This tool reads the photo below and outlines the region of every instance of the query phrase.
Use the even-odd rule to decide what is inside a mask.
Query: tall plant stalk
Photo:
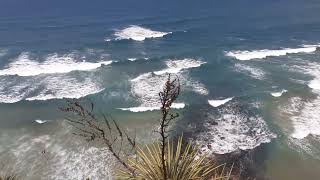
[[[167,80],[163,89],[159,94],[161,105],[160,111],[162,116],[160,120],[160,127],[158,133],[160,134],[161,138],[160,142],[161,146],[161,157],[164,180],[167,180],[167,173],[166,160],[165,156],[167,149],[166,144],[167,146],[168,131],[168,127],[171,121],[179,116],[178,112],[174,114],[171,112],[171,107],[173,102],[177,99],[180,93],[180,83],[178,78],[171,80],[171,75],[169,75]]]

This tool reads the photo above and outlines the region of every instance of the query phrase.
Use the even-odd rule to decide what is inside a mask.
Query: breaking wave
[[[303,53],[308,53],[315,52],[320,46],[320,44],[316,44],[318,45],[302,45],[302,47],[298,48],[288,48],[275,50],[271,50],[267,49],[261,50],[241,51],[234,51],[226,52],[226,56],[232,57],[237,59],[240,60],[244,60],[261,59],[274,56],[284,56],[288,54]]]
[[[129,61],[136,61],[138,59],[136,58],[128,58]]]
[[[289,118],[293,121],[292,122],[294,129],[293,133],[291,135],[292,137],[297,139],[301,139],[305,138],[310,135],[315,135],[320,136],[320,118],[319,120],[320,112],[320,98],[316,98],[315,100],[307,101],[302,101],[302,99],[297,97],[293,99],[290,99],[289,103],[291,104],[291,109],[295,114]],[[287,108],[286,111],[288,111]]]
[[[316,63],[309,63],[305,65],[298,67],[301,72],[306,73],[313,76],[313,80],[310,81],[308,85],[317,96],[316,99],[303,101],[301,98],[297,97],[291,98],[289,101],[289,107],[284,108],[286,112],[289,109],[294,112],[290,118],[294,127],[294,131],[291,135],[293,138],[300,139],[306,138],[309,134],[310,135],[320,136],[320,98],[320,64]]]
[[[50,121],[46,120],[36,119],[35,122],[39,124],[43,124],[48,122]]]
[[[0,70],[0,76],[7,75],[31,76],[35,76],[41,74],[65,73],[73,71],[87,71],[95,69],[104,65],[108,65],[112,63],[112,61],[103,61],[95,63],[83,61],[81,62],[76,61],[74,56],[72,54],[60,56],[57,54],[49,55],[44,62],[40,62],[31,59],[28,53],[22,53],[16,60],[5,67],[5,69]]]
[[[131,26],[126,28],[118,31],[114,33],[115,39],[115,40],[132,39],[130,40],[140,41],[144,41],[145,39],[152,38],[159,38],[172,33],[173,32],[166,32],[154,31],[150,29],[139,26],[133,25]],[[106,41],[111,41],[111,39],[106,39]]]
[[[273,97],[281,97],[285,92],[286,94],[287,90],[280,90],[282,91],[270,93]]]
[[[208,102],[211,106],[216,107],[218,107],[232,100],[234,98],[230,97],[232,98],[228,98],[220,100],[208,100]]]
[[[175,74],[176,74],[183,70],[184,69],[188,69],[192,68],[199,67],[203,64],[205,64],[205,62],[198,60],[197,60],[186,58],[187,59],[179,60],[167,61],[166,64],[168,68],[158,71],[154,71],[153,73],[157,75],[160,75],[168,73]]]
[[[167,79],[167,73],[169,73],[168,69],[175,67],[175,71],[170,71],[170,73],[175,73],[179,78],[182,88],[190,89],[195,92],[201,94],[205,94],[209,91],[199,82],[192,80],[190,80],[195,82],[190,82],[186,76],[186,75],[182,74],[182,70],[201,66],[204,62],[196,60],[190,59],[184,59],[182,60],[171,60],[166,62],[167,68],[163,70],[152,72],[142,74],[135,78],[131,80],[131,91],[132,95],[138,98],[141,104],[139,107],[125,108],[120,108],[123,110],[129,110],[133,112],[152,111],[160,108],[161,106],[159,102],[158,94],[162,89]],[[182,108],[185,106],[184,103],[176,103],[173,108]]]
[[[65,75],[56,76],[36,77],[31,79],[27,78],[22,78],[16,77],[12,79],[6,78],[0,79],[0,103],[13,103],[18,102],[25,99],[30,101],[37,100],[59,99],[66,98],[80,98],[88,95],[97,93],[104,90],[97,81],[87,77],[88,78],[79,79]]]

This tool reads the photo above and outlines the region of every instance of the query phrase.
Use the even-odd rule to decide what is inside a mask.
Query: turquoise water
[[[152,130],[156,129],[159,116],[158,94],[169,72],[181,80],[182,92],[174,107],[181,115],[173,127],[174,132],[187,134],[201,145],[202,150],[211,154],[222,154],[240,151],[250,151],[260,147],[261,152],[255,155],[260,167],[257,173],[261,177],[272,179],[318,179],[320,162],[320,115],[320,63],[319,42],[320,22],[319,17],[320,3],[316,1],[265,1],[255,2],[244,0],[235,2],[204,1],[200,2],[186,1],[119,1],[115,2],[99,1],[92,2],[78,1],[44,1],[34,0],[29,2],[11,1],[0,1],[0,159],[9,171],[14,169],[27,179],[83,179],[88,176],[94,179],[111,178],[110,174],[112,163],[106,165],[94,163],[103,158],[109,162],[113,161],[106,151],[102,153],[98,144],[89,144],[71,135],[71,129],[64,120],[65,115],[57,109],[65,104],[65,98],[74,98],[95,103],[99,111],[111,114],[130,132],[137,131],[137,139],[143,143],[147,143],[157,137]],[[48,157],[42,157],[41,152],[45,149],[48,153]]]

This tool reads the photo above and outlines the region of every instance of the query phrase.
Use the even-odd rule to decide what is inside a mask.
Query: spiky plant
[[[164,177],[164,172],[162,168],[161,153],[161,148],[160,143],[155,143],[151,145],[147,145],[144,149],[138,147],[136,157],[129,159],[128,165],[134,170],[134,174],[127,170],[118,170],[116,173],[116,179],[145,180],[161,180],[165,179],[172,180],[219,180],[217,179],[225,180],[229,179],[230,174],[224,172],[224,165],[215,166],[210,162],[208,162],[205,155],[199,155],[199,149],[197,146],[193,146],[191,140],[183,149],[183,142],[181,137],[180,137],[177,144],[174,149],[173,143],[168,140],[167,146],[167,150],[165,154],[166,172],[167,177]]]
[[[6,175],[4,176],[0,175],[0,180],[18,180],[17,176],[13,175]]]

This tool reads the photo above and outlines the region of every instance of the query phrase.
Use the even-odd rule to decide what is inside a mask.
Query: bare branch
[[[71,113],[77,117],[72,119],[70,118],[66,118],[67,122],[73,126],[77,132],[72,133],[77,136],[84,137],[88,141],[101,140],[105,144],[107,148],[117,160],[121,165],[134,175],[134,171],[127,163],[123,157],[124,155],[127,156],[123,148],[124,141],[126,140],[128,145],[132,146],[132,150],[134,150],[136,145],[135,138],[131,138],[128,133],[121,129],[117,122],[114,119],[110,120],[102,113],[103,121],[99,121],[94,114],[94,104],[90,102],[90,106],[87,108],[83,105],[77,100],[73,99],[74,100],[67,100],[67,107],[59,108],[62,112]],[[116,144],[119,144],[119,150],[115,151]],[[113,137],[113,134],[117,134],[116,137]]]

